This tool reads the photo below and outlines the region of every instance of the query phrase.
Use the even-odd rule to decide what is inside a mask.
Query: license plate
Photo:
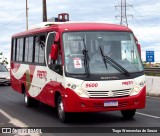
[[[118,106],[118,101],[106,101],[108,102],[104,102],[104,107],[107,107]]]

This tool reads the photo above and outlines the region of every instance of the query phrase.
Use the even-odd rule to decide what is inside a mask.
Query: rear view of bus
[[[45,47],[44,56],[45,60],[44,65],[38,65],[32,58],[32,63],[23,64],[20,62],[12,61],[11,70],[13,88],[17,91],[25,94],[25,101],[28,105],[28,100],[34,100],[43,102],[53,107],[56,107],[59,119],[64,122],[68,121],[70,112],[94,112],[111,111],[120,110],[124,118],[131,118],[135,115],[136,109],[140,109],[145,107],[146,95],[146,89],[144,71],[140,56],[140,46],[131,30],[126,27],[117,25],[112,25],[104,23],[69,23],[56,23],[47,27],[43,28],[43,34],[46,28],[47,34],[45,41]],[[26,75],[17,76],[20,70],[14,71],[15,62],[22,65],[27,71],[33,73],[27,78],[22,78]],[[15,89],[14,84],[14,80],[18,80],[21,79],[20,86],[21,90]],[[30,82],[26,82],[28,78],[32,78]],[[40,86],[40,90],[36,90],[36,86]],[[34,58],[36,53],[32,53]],[[35,48],[33,43],[33,52]],[[16,39],[15,35],[12,39]],[[28,69],[26,65],[30,65]],[[38,29],[37,33],[41,31]],[[25,34],[21,38],[26,36]],[[25,87],[25,93],[23,90]],[[22,57],[24,60],[25,56]]]

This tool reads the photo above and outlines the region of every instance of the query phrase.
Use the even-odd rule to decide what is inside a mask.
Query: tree
[[[8,65],[8,62],[6,57],[2,62],[2,64],[7,65]]]
[[[1,63],[6,66],[7,64],[8,66],[8,63],[7,58],[4,58],[3,53],[4,52],[0,52],[0,63]]]

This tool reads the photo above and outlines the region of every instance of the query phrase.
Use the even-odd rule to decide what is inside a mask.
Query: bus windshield
[[[63,34],[63,39],[65,59],[65,69],[67,73],[72,74],[108,74],[127,73],[131,73],[143,71],[143,67],[142,64],[135,41],[133,34],[129,32],[116,32],[100,31],[88,32],[84,31],[86,32],[68,32]]]

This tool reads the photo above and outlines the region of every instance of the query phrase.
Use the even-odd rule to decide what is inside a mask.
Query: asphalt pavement
[[[66,136],[79,135],[77,136],[83,135],[90,136],[92,132],[92,136],[100,135],[101,136],[111,135],[115,136],[128,135],[128,133],[120,133],[126,129],[129,129],[130,131],[129,135],[135,135],[136,132],[137,136],[146,135],[150,136],[152,133],[152,136],[160,136],[160,98],[151,97],[147,97],[146,102],[146,108],[137,110],[135,117],[131,120],[127,120],[123,119],[121,113],[118,111],[107,112],[95,113],[81,113],[73,114],[72,119],[69,123],[63,123],[59,121],[56,113],[55,109],[46,105],[41,103],[38,108],[27,108],[24,103],[24,96],[12,90],[11,86],[0,86],[0,128],[10,128],[14,127],[23,128],[30,128],[31,130],[37,128],[37,131],[53,131],[58,131],[58,133],[50,133],[36,134],[38,135],[44,135],[51,136],[49,135],[58,136]],[[37,136],[33,133],[27,134],[23,133],[18,136],[22,135],[26,136],[30,135]],[[147,131],[152,131],[148,133],[139,133],[137,132],[142,130]],[[105,132],[98,133],[94,133],[100,131],[100,129]],[[4,133],[6,134],[0,134],[5,136],[12,135]],[[69,133],[65,132],[67,126]],[[76,129],[78,133],[73,133]],[[60,130],[62,130],[63,133],[60,133]],[[104,131],[105,128],[109,130]],[[153,132],[155,130],[159,133]],[[109,133],[112,131],[115,133]]]

